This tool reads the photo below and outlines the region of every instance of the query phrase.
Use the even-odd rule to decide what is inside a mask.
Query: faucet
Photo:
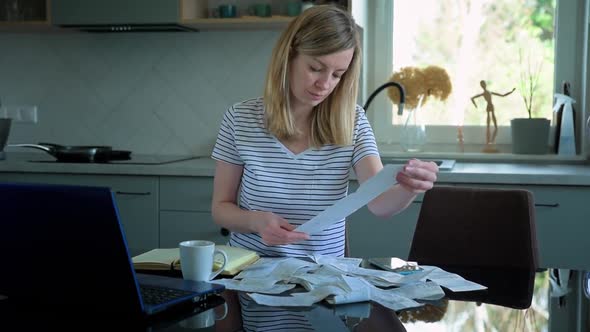
[[[369,105],[376,95],[384,89],[391,86],[395,86],[399,91],[400,95],[400,101],[398,105],[398,115],[402,115],[405,102],[405,90],[403,86],[399,83],[394,81],[390,81],[382,85],[375,90],[369,97],[367,101],[363,107],[365,111],[367,110]]]

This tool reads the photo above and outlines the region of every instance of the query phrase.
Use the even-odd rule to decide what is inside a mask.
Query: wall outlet
[[[25,123],[33,123],[33,124],[37,123],[37,106],[33,105],[30,105],[26,106],[20,106],[19,108],[19,112],[21,117],[21,121]]]
[[[38,119],[37,112],[37,105],[5,105],[0,111],[0,117],[5,117],[10,118],[16,123],[29,123],[33,124],[37,123]]]

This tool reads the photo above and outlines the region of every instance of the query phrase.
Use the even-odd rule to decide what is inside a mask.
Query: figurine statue
[[[497,134],[497,122],[494,110],[494,106],[492,102],[492,95],[503,97],[507,96],[514,92],[516,88],[514,88],[509,92],[502,94],[496,92],[488,91],[487,88],[486,82],[483,80],[479,83],[483,90],[483,92],[470,98],[475,107],[477,108],[477,104],[474,100],[480,97],[483,97],[487,104],[486,108],[487,116],[486,122],[487,126],[486,133],[486,145],[484,148],[484,152],[499,152],[495,147],[495,142]],[[494,128],[493,135],[490,131],[490,122],[493,121]]]

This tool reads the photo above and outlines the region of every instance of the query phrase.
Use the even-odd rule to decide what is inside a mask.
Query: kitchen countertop
[[[60,173],[124,175],[165,176],[214,176],[214,161],[208,157],[196,157],[192,159],[162,164],[140,165],[136,164],[108,163],[65,163],[49,162],[55,160],[55,158],[45,153],[25,152],[6,152],[6,160],[0,160],[0,172],[46,173]],[[159,156],[153,156],[155,160]],[[39,161],[49,161],[47,162],[38,162]],[[36,162],[30,162],[34,159]]]
[[[590,165],[531,164],[519,163],[463,162],[457,161],[452,169],[440,171],[438,182],[469,183],[512,184],[548,185],[590,186]],[[48,163],[30,162],[29,160],[38,160],[44,157],[49,161],[54,160],[54,158],[43,153],[7,152],[5,160],[0,160],[0,172],[43,173],[64,173],[116,175],[171,176],[201,176],[210,177],[214,175],[214,167],[215,163],[209,156],[197,157],[193,159],[159,165],[154,165],[79,163]]]

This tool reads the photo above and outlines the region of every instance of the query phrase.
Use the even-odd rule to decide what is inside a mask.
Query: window
[[[553,119],[553,92],[561,92],[562,81],[571,82],[574,99],[586,98],[582,88],[585,78],[582,70],[587,41],[584,41],[584,10],[587,0],[564,1],[554,0],[471,0],[449,1],[423,0],[418,1],[378,1],[374,9],[376,13],[385,12],[391,15],[375,15],[374,30],[375,40],[368,40],[368,48],[376,50],[375,54],[369,54],[364,65],[369,69],[366,95],[391,78],[392,73],[403,67],[412,66],[419,68],[434,65],[444,68],[449,74],[453,89],[448,99],[443,102],[430,98],[420,111],[426,127],[427,143],[421,152],[432,153],[481,153],[486,140],[486,102],[483,97],[471,98],[484,92],[479,81],[485,81],[487,90],[505,96],[491,95],[498,126],[496,142],[502,152],[511,153],[510,119],[528,116],[523,98],[523,83],[536,78],[537,85],[532,102],[532,116]],[[399,144],[399,133],[408,113],[398,117],[396,107],[383,92],[383,97],[376,98],[367,110],[383,155],[402,152]],[[463,145],[459,141],[459,127],[462,133]],[[580,113],[577,123],[582,123],[584,118]],[[575,105],[582,111],[584,103]]]

